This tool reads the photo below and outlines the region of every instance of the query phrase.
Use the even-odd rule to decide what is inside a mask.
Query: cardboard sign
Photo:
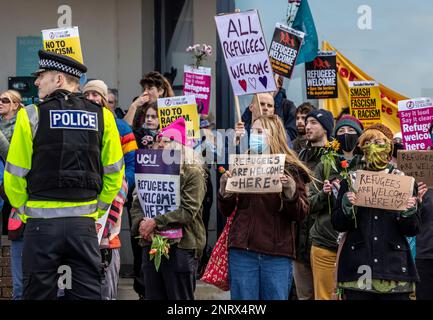
[[[403,100],[398,102],[398,114],[400,119],[400,123],[403,141],[406,150],[424,150],[428,147],[432,146],[429,130],[431,122],[433,118],[433,103],[432,98],[415,98],[417,99]]]
[[[135,177],[135,181],[137,189],[137,195],[145,218],[155,218],[156,216],[163,215],[178,209],[180,205],[180,151],[175,151],[171,159],[173,163],[167,163],[167,151],[164,150],[136,149]],[[182,228],[177,228],[168,230],[160,231],[160,234],[169,238],[182,238]]]
[[[350,110],[351,115],[355,117],[360,120],[363,124],[365,128],[374,124],[381,122],[381,99],[379,86],[377,82],[367,81],[355,81],[349,83],[349,88]]]
[[[183,91],[184,95],[195,95],[198,113],[206,115],[209,113],[211,94],[211,68],[199,67],[198,69],[188,65],[184,65],[184,86]]]
[[[358,170],[356,173],[355,190],[357,190],[356,195],[357,199],[356,206],[382,209],[400,211],[405,211],[408,199],[412,197],[415,179],[412,177],[395,175],[381,172],[377,172]]]
[[[182,117],[185,119],[186,123],[187,139],[198,139],[200,134],[200,125],[198,112],[197,110],[196,99],[194,95],[189,95],[187,96],[182,96],[158,99],[158,114],[160,127],[161,129],[166,127],[179,118]]]
[[[327,99],[338,98],[337,66],[336,52],[328,51],[323,51],[318,53],[316,59],[305,64],[307,99]]]
[[[59,54],[68,56],[82,63],[83,63],[83,59],[80,40],[78,27],[71,28],[60,28],[56,29],[42,30],[43,46],[44,50],[52,52]]]
[[[288,27],[277,22],[269,53],[270,60],[274,73],[275,73],[290,79],[293,72],[298,54],[305,34],[297,30]]]
[[[259,155],[235,155],[231,154],[229,159],[230,163],[230,170],[232,177],[228,179],[226,189],[226,191],[236,193],[278,193],[282,191],[282,185],[280,179],[284,172],[285,158],[285,154]]]
[[[429,150],[407,151],[403,150],[399,150],[397,156],[397,165],[399,169],[404,172],[406,176],[410,176],[415,178],[416,182],[422,182],[426,183],[429,188],[433,188],[433,151]]]
[[[234,93],[236,96],[266,92],[277,91],[276,86],[271,65],[269,59],[267,48],[263,34],[257,9],[245,12],[216,16],[215,19],[223,53]]]

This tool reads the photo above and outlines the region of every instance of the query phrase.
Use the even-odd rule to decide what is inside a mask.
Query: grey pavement
[[[197,287],[195,292],[195,296],[196,300],[230,300],[230,295],[229,291],[226,292],[219,289],[214,286],[205,283],[201,281],[197,281]],[[138,296],[133,289],[133,278],[120,278],[118,286],[118,300],[138,300]]]

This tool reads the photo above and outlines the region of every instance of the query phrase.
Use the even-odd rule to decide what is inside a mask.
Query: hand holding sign
[[[400,211],[404,211],[413,204],[411,200],[413,193],[414,181],[416,180],[412,177],[395,175],[387,173],[357,170],[356,177],[355,188],[357,191],[355,205],[362,207],[376,208],[388,210]]]

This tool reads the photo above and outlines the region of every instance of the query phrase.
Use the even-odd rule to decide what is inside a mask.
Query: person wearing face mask
[[[392,158],[390,162],[392,164],[396,167],[397,167],[397,158],[398,150],[403,150],[405,149],[404,146],[402,139],[402,134],[403,133],[399,132],[395,134],[394,134],[392,142],[393,144],[393,149]]]
[[[346,232],[345,240],[342,244],[337,268],[338,268],[337,276],[338,286],[346,300],[410,300],[409,296],[414,290],[415,283],[419,281],[417,270],[406,237],[414,236],[420,232],[420,213],[419,204],[420,200],[417,185],[414,186],[414,192],[412,197],[408,199],[405,210],[399,212],[381,209],[356,206],[356,193],[349,190],[347,180],[341,180],[337,201],[331,216],[333,228],[340,232]],[[391,174],[404,175],[401,171],[394,168],[390,162],[393,147],[392,143],[393,135],[390,129],[382,124],[376,124],[367,128],[359,139],[359,145],[364,154],[366,164],[364,170]],[[369,266],[371,282],[359,284],[360,276],[359,270],[360,266]],[[351,177],[353,184],[356,177]]]
[[[331,300],[334,298],[335,286],[335,265],[338,245],[337,240],[339,233],[332,227],[328,201],[330,201],[332,208],[336,201],[336,198],[340,184],[342,168],[342,163],[344,161],[348,164],[347,171],[355,171],[364,166],[361,155],[355,154],[359,138],[363,131],[363,126],[359,120],[352,116],[348,115],[344,115],[336,124],[334,132],[335,139],[340,143],[340,147],[339,156],[335,158],[336,168],[338,170],[331,169],[329,180],[325,180],[324,171],[324,165],[320,161],[315,170],[315,176],[318,182],[311,186],[309,198],[310,204],[310,210],[309,214],[316,217],[313,225],[310,231],[310,237],[312,241],[311,256],[311,262],[313,277],[315,300]]]
[[[287,300],[289,291],[288,284],[292,276],[292,260],[296,254],[295,246],[296,240],[295,227],[306,215],[309,207],[308,202],[306,184],[311,181],[312,176],[309,170],[288,147],[283,125],[278,116],[261,116],[253,124],[250,139],[250,154],[286,154],[285,172],[280,178],[283,185],[282,193],[258,194],[240,194],[228,193],[226,189],[227,179],[232,176],[227,170],[221,177],[218,199],[218,205],[221,213],[225,216],[230,216],[236,207],[237,209],[231,227],[228,240],[229,254],[229,272],[231,299],[236,300]]]

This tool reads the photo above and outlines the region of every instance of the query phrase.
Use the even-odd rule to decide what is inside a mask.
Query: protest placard
[[[370,171],[358,170],[356,173],[355,190],[357,190],[356,195],[356,206],[382,209],[400,211],[405,211],[408,199],[413,196],[413,191],[415,179],[413,177],[396,175],[387,173]]]
[[[283,154],[261,155],[237,155],[233,154],[229,156],[230,170],[232,177],[228,179],[226,188],[227,192],[240,193],[278,193],[282,191],[282,185],[280,179],[284,173],[285,155]]]
[[[271,65],[269,59],[267,48],[263,34],[257,9],[244,12],[221,15],[215,17],[216,24],[224,57],[235,96],[257,93],[276,91],[276,86]]]
[[[158,114],[160,127],[161,129],[166,127],[179,118],[183,117],[186,121],[187,139],[198,139],[200,134],[200,125],[198,112],[196,102],[195,95],[188,95],[186,96],[181,96],[166,98],[162,98],[158,99]]]
[[[211,68],[207,68],[203,67],[195,68],[193,66],[185,65],[184,68],[184,84],[183,91],[184,95],[195,95],[198,112],[200,114],[206,115],[209,113],[211,94]]]
[[[96,230],[98,238],[98,242],[100,246],[101,244],[103,234],[108,218],[109,213],[111,206],[110,207],[103,216],[98,219],[96,223]]]
[[[180,159],[181,155],[180,151],[174,151],[169,158],[173,161],[169,163],[167,157],[168,151],[164,150],[158,150],[140,149],[136,151],[135,176],[135,180],[138,198],[145,218],[155,218],[156,216],[163,215],[178,209],[180,205]],[[160,231],[160,234],[169,238],[180,238],[182,235],[182,228],[176,228],[163,231]]]
[[[330,51],[323,51],[318,53],[316,59],[311,62],[307,62],[305,65],[307,99],[327,99],[338,98],[337,68],[336,52]]]
[[[374,124],[381,122],[381,98],[379,86],[377,82],[367,81],[355,81],[349,83],[349,89],[350,111],[351,115],[355,117],[361,121],[365,128]]]
[[[302,32],[289,27],[277,22],[270,48],[269,55],[272,68],[275,73],[290,79],[293,72],[298,54],[305,34]]]
[[[404,172],[406,176],[414,177],[417,182],[422,182],[426,183],[429,188],[433,188],[433,150],[417,150],[413,151],[399,150],[397,156],[397,165],[400,170]]]
[[[415,99],[403,100],[398,102],[398,115],[400,119],[400,123],[403,143],[406,150],[424,150],[433,145],[432,144],[429,130],[431,122],[433,118],[433,103],[432,98],[417,98]]]
[[[43,30],[42,29],[43,45],[44,50],[52,52],[59,54],[68,56],[82,63],[83,63],[83,59],[80,40],[78,27],[71,28],[63,28]]]

